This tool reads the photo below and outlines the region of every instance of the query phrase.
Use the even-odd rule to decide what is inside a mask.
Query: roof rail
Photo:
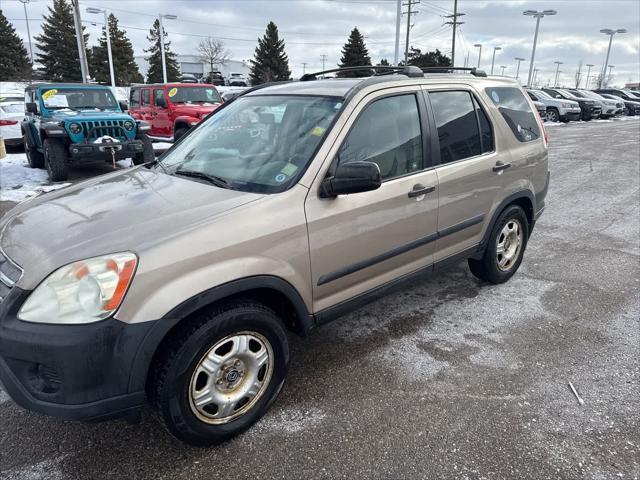
[[[405,75],[408,77],[424,77],[423,72],[418,67],[412,66],[355,66],[353,67],[345,67],[327,70],[306,74],[300,77],[300,81],[306,81],[317,80],[318,75],[323,75],[327,73],[354,71],[369,71],[373,70],[375,72],[373,76],[397,74]]]
[[[439,67],[422,67],[421,70],[425,73],[452,73],[456,71],[468,71],[472,75],[479,77],[487,77],[486,71],[479,70],[475,67],[457,67],[441,66]]]

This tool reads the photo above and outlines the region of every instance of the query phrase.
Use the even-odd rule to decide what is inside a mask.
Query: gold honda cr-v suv
[[[549,180],[547,146],[543,125],[528,97],[514,80],[490,77],[474,70],[424,72],[416,68],[368,68],[368,78],[317,78],[317,74],[304,76],[300,81],[254,87],[214,112],[154,162],[104,175],[17,205],[0,220],[0,380],[14,401],[25,408],[67,419],[94,420],[122,417],[135,419],[146,402],[151,402],[168,431],[188,443],[204,445],[223,440],[247,428],[264,414],[283,387],[290,358],[286,330],[303,334],[389,290],[466,258],[473,273],[485,282],[498,283],[508,280],[518,269],[535,222],[543,210]]]

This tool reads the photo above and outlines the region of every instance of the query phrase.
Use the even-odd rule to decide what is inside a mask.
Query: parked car
[[[226,102],[230,101],[236,98],[241,95],[242,95],[243,91],[244,90],[230,90],[223,92],[222,95],[221,94],[223,101]]]
[[[615,95],[608,94],[604,93],[600,93],[601,96],[607,99],[610,99],[623,104],[624,106],[622,114],[630,116],[640,115],[640,101],[633,101],[625,100]]]
[[[181,77],[181,82],[184,83],[200,83],[199,79],[194,75],[192,74],[183,74]]]
[[[542,90],[553,98],[561,100],[563,99],[578,102],[581,110],[581,120],[588,121],[595,118],[599,118],[601,111],[601,107],[600,103],[594,100],[576,96],[566,90],[557,88],[553,89],[549,88],[543,88]]]
[[[541,119],[545,120],[546,118],[546,114],[547,110],[545,105],[542,102],[536,101],[532,99],[534,105]]]
[[[600,118],[606,119],[614,116],[622,112],[624,106],[622,103],[609,100],[589,90],[584,90],[570,89],[566,91],[576,96],[593,100],[600,103],[601,109]]]
[[[24,408],[68,419],[134,418],[147,400],[154,406],[167,430],[182,440],[197,445],[214,444],[246,429],[267,411],[284,385],[290,358],[286,329],[303,334],[387,292],[467,258],[472,273],[488,283],[506,283],[518,270],[533,228],[544,209],[549,182],[547,139],[542,121],[515,79],[469,75],[425,75],[416,67],[397,67],[397,75],[317,81],[312,74],[299,82],[257,87],[219,109],[153,165],[125,170],[43,195],[15,207],[0,220],[2,256],[0,260],[0,380],[9,395]]]
[[[229,77],[228,78],[228,85],[231,86],[237,86],[246,87],[250,84],[248,80],[243,74],[239,73],[231,73]]]
[[[571,100],[554,98],[544,91],[536,89],[527,89],[526,91],[532,100],[543,103],[546,107],[546,120],[552,122],[556,122],[560,121],[564,122],[580,120],[581,115],[581,111],[579,103]]]
[[[203,83],[211,85],[219,86],[223,86],[227,83],[223,75],[218,71],[215,71],[208,74],[203,82]]]
[[[640,96],[637,92],[633,92],[629,90],[612,88],[603,88],[599,89],[592,90],[596,93],[601,94],[599,95],[605,94],[609,94],[614,95],[627,101],[633,101],[635,102],[640,101]]]
[[[168,84],[149,84],[132,86],[130,92],[130,111],[133,117],[149,123],[151,127],[149,134],[151,139],[165,141],[177,141],[204,118],[222,104],[222,99],[214,86],[205,84],[191,84],[172,83]]]
[[[6,102],[10,103],[19,102],[24,102],[24,92],[15,90],[4,90],[0,92],[0,103],[4,103]]]
[[[94,162],[113,162],[130,157],[135,165],[150,162],[155,158],[151,141],[145,133],[150,127],[143,122],[138,122],[125,112],[126,108],[117,102],[110,88],[105,86],[67,83],[35,83],[25,89],[26,115],[21,125],[24,138],[25,150],[29,165],[33,168],[47,168],[51,181],[62,181],[67,179],[69,166]]]
[[[20,124],[24,117],[24,102],[23,100],[19,102],[0,102],[0,137],[3,138],[5,145],[10,146],[18,146],[23,145],[23,139]]]

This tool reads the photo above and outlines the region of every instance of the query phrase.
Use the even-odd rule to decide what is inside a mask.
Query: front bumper
[[[24,322],[17,319],[17,313],[30,292],[25,292],[15,286],[0,305],[0,380],[10,397],[23,408],[68,420],[80,420],[95,421],[124,416],[129,412],[139,409],[145,402],[145,393],[143,388],[136,390],[130,386],[145,384],[138,380],[132,383],[132,374],[136,357],[145,338],[155,322],[147,322],[131,325],[112,319],[84,325],[49,325]]]
[[[103,160],[107,161],[112,159],[112,155],[111,151],[115,150],[115,159],[118,160],[129,158],[144,151],[144,146],[141,140],[128,140],[123,142],[103,143],[83,143],[71,144],[68,149],[70,157],[74,162],[83,161],[94,161]]]
[[[565,109],[560,111],[560,119],[563,121],[575,121],[580,119],[581,115],[581,111],[580,109],[574,110],[569,109]]]

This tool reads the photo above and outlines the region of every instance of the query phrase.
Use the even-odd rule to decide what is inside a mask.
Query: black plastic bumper
[[[85,160],[89,161],[112,160],[112,155],[111,151],[115,149],[115,158],[118,160],[129,158],[139,153],[143,152],[144,148],[142,141],[138,140],[129,140],[124,142],[110,143],[87,143],[71,144],[68,149],[70,157],[74,162]]]
[[[17,312],[29,293],[14,287],[0,305],[0,381],[12,399],[19,405],[29,410],[69,420],[96,421],[123,416],[145,404],[144,379],[131,380],[136,357],[145,338],[155,322],[147,322],[129,325],[114,319],[109,319],[86,325],[54,325],[27,323],[17,319]]]
[[[581,116],[581,112],[574,112],[576,113],[571,112],[567,112],[566,114],[560,116],[561,121],[575,121],[580,120]]]

